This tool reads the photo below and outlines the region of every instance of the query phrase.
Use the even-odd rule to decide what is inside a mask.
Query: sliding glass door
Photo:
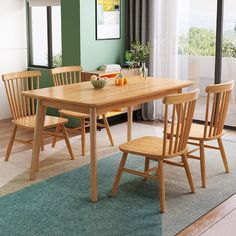
[[[198,101],[194,118],[197,120],[204,120],[205,116],[204,117],[205,112],[206,98],[205,90],[206,86],[215,82],[215,73],[216,29],[217,7],[217,0],[179,0],[178,11],[179,12],[178,17],[178,79],[191,80],[195,82],[194,88],[200,88],[200,96]]]
[[[178,16],[177,20],[178,36],[178,72],[177,79],[191,80],[195,82],[195,87],[200,87],[200,97],[198,101],[194,118],[197,120],[204,120],[206,100],[205,87],[210,84],[228,82],[226,81],[236,80],[236,0],[178,0]],[[236,106],[235,102],[236,98],[235,92],[233,92],[226,124],[227,125],[236,127]]]
[[[195,112],[194,119],[202,121],[205,119],[206,99],[207,95],[204,91],[208,85],[222,83],[236,79],[236,0],[159,0],[157,1],[152,1],[151,18],[154,25],[150,33],[150,41],[153,48],[151,55],[150,65],[150,70],[154,76],[164,78],[172,78],[180,80],[193,80],[195,88],[200,88],[200,95]],[[229,112],[227,117],[226,125],[236,127],[236,85],[230,102]],[[163,111],[162,104],[157,101],[154,105],[154,119],[163,119]]]
[[[223,23],[223,31],[222,64],[222,68],[221,81],[224,82],[230,81],[232,80],[236,80],[236,1],[234,0],[224,0],[224,11],[223,16],[224,14]],[[229,110],[226,122],[227,125],[236,127],[236,93],[236,89],[234,89],[231,99],[230,103]]]

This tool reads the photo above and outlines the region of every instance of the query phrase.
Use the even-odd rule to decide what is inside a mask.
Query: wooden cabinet
[[[103,77],[114,78],[121,72],[117,71],[119,72],[109,72],[96,70],[94,71],[86,71],[82,72],[81,77],[82,82],[89,81],[91,76],[94,75]],[[135,76],[139,75],[139,69],[132,69],[122,68],[121,73],[125,75],[126,76]]]

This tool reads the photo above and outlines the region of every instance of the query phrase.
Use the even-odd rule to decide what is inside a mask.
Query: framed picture
[[[120,26],[121,16],[120,12],[121,6],[121,0],[95,0],[96,8],[96,40],[113,39],[120,39]]]

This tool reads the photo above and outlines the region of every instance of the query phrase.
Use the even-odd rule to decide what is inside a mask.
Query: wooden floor
[[[1,120],[0,123],[0,155],[1,157],[5,154],[7,146],[8,145],[13,127],[12,123],[10,119],[5,119],[7,120]],[[28,139],[32,138],[33,133],[30,131],[23,129],[19,129],[17,137],[21,137],[23,139]],[[17,143],[15,143],[13,147],[12,153],[13,152],[18,152],[29,149],[31,148],[27,146]]]
[[[12,125],[11,119],[6,119],[4,120],[0,120],[0,157],[1,157],[6,154],[5,153],[10,139],[11,133],[13,129],[13,123]],[[33,131],[19,128],[18,127],[17,134],[16,138],[17,137],[24,140],[32,139],[33,137]],[[26,145],[15,142],[13,146],[12,153],[19,152],[31,149],[31,147]],[[52,140],[49,136],[49,138],[45,138],[45,144],[48,144],[52,142]],[[72,137],[76,135],[75,133],[68,132],[69,137]]]
[[[8,144],[13,127],[11,120],[12,119],[6,119],[4,120],[0,120],[0,156],[2,156],[5,154],[6,148]],[[19,128],[17,132],[17,137],[19,137],[23,139],[31,139],[33,136],[33,132],[28,130],[22,129]],[[227,128],[225,133],[224,138],[231,140],[236,141],[236,130],[228,129]],[[19,143],[15,143],[12,152],[19,152],[21,151],[30,149],[30,147]],[[159,126],[163,127],[163,123],[159,121],[139,121],[139,123],[141,123],[153,126]],[[47,144],[51,142],[51,141],[50,137],[49,139],[45,139],[45,144]],[[70,132],[68,133],[70,137],[77,135],[75,134]]]
[[[202,235],[206,236],[213,235],[215,236],[220,235],[236,235],[236,226],[235,222],[236,216],[236,195],[231,198],[218,207],[184,230],[178,235]],[[1,159],[4,156],[10,137],[13,126],[10,119],[0,120],[0,155]],[[33,131],[28,131],[24,129],[19,129],[17,136],[21,138],[30,139],[33,135]],[[23,145],[15,142],[12,152],[22,152],[20,151],[31,149],[29,146]],[[226,130],[224,138],[231,140],[236,141],[236,131],[232,130]],[[162,122],[154,121],[139,121],[141,123],[153,126],[163,126]],[[52,139],[45,140],[45,144],[50,143]],[[74,136],[75,134],[68,133],[70,137]],[[235,234],[229,234],[233,232]],[[222,233],[222,228],[224,230]]]
[[[218,206],[208,213],[192,224],[178,234],[176,235],[179,236],[197,235],[208,236],[231,236],[236,235],[236,194],[231,197]]]

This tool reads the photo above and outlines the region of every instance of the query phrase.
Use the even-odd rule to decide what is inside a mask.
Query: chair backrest
[[[173,155],[182,151],[186,148],[189,135],[193,118],[194,111],[195,109],[196,101],[199,95],[199,89],[195,90],[196,91],[180,94],[170,95],[164,98],[163,102],[165,105],[164,137],[163,148],[163,156]],[[169,117],[172,117],[171,123],[169,126]]]
[[[230,98],[234,85],[234,81],[230,81],[230,82],[220,84],[212,85],[207,86],[205,92],[206,90],[207,95],[206,110],[205,117],[204,138],[211,138],[222,134],[229,104]]]
[[[22,95],[21,92],[36,89],[40,88],[39,87],[39,79],[41,76],[41,72],[39,71],[23,71],[25,72],[13,73],[2,75],[2,79],[4,83],[8,100],[14,121],[20,118],[28,116],[35,115],[36,111],[35,110],[35,99],[31,98],[27,98]]]
[[[60,86],[75,83],[80,83],[81,81],[81,75],[82,67],[78,66],[65,66],[67,67],[62,67],[54,68],[50,70],[53,80],[54,86]]]

